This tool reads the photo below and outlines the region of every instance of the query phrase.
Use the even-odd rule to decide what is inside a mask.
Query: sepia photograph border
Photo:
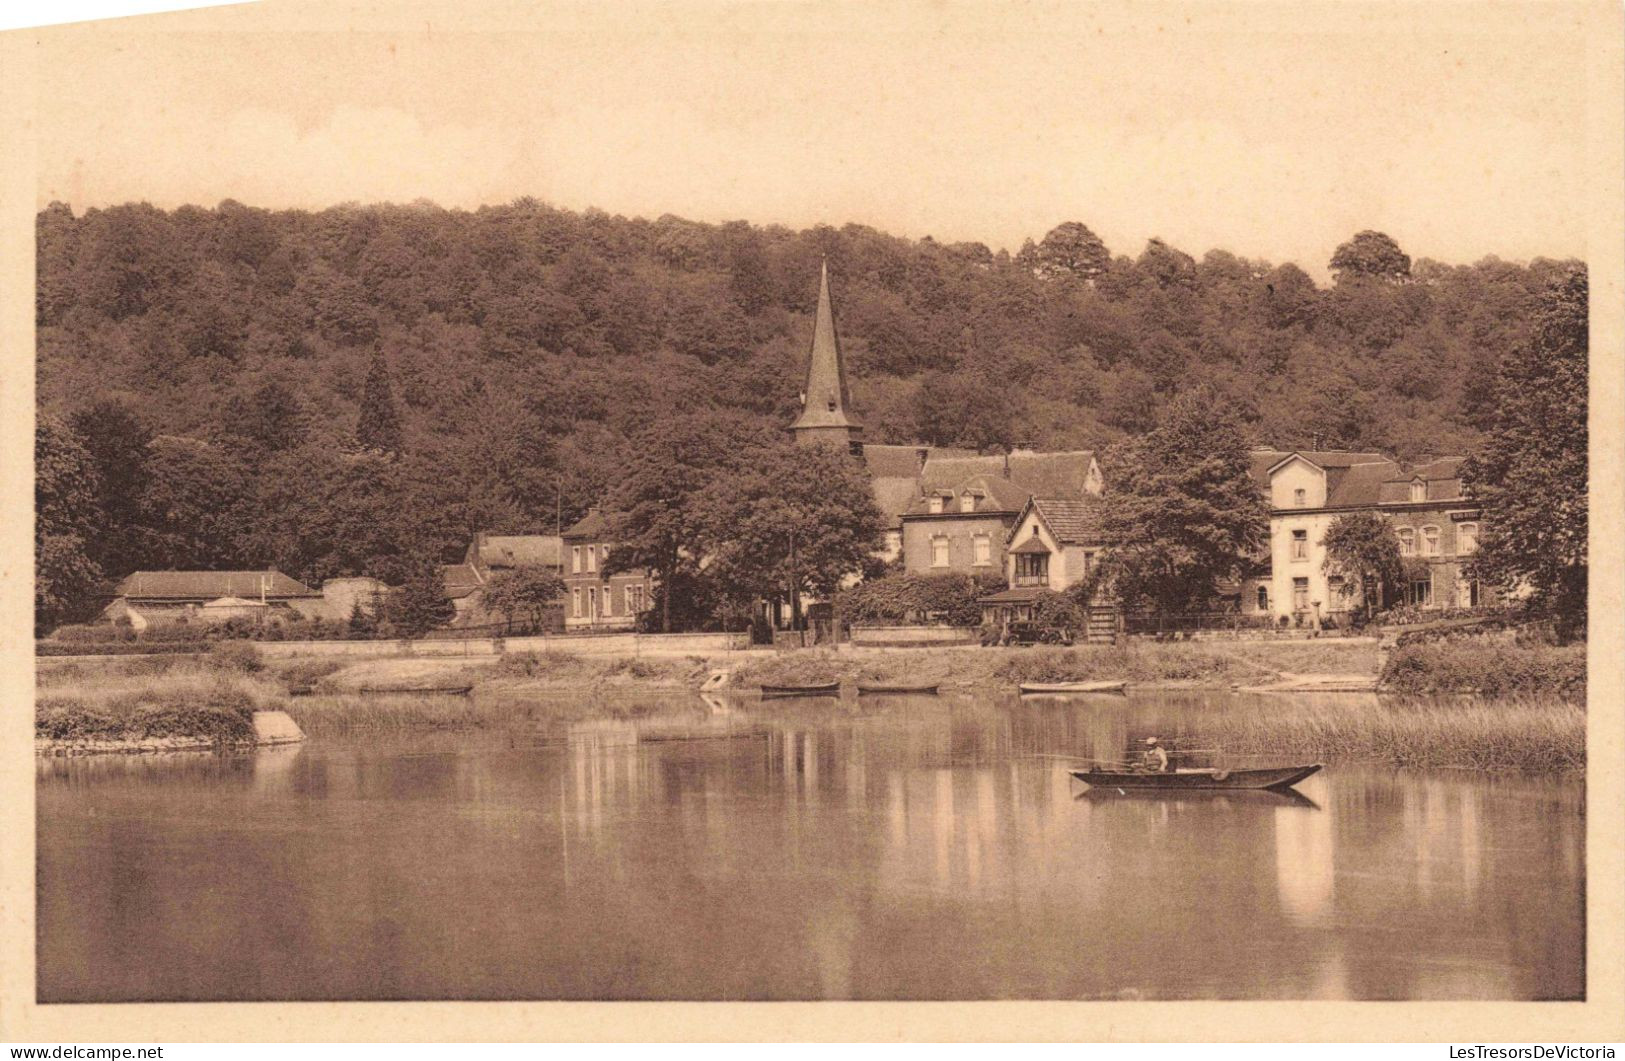
[[[1570,17],[1587,28],[1587,257],[1591,288],[1591,569],[1586,794],[1586,1002],[852,1002],[752,1003],[535,1002],[42,1004],[35,1003],[35,789],[31,628],[34,377],[34,220],[38,207],[38,150],[51,133],[36,122],[40,40],[51,34],[93,34],[106,23],[0,33],[0,340],[5,375],[0,385],[0,478],[4,491],[0,570],[4,627],[0,732],[0,1042],[707,1040],[1050,1041],[1317,1041],[1590,1042],[1625,1039],[1625,692],[1620,663],[1625,659],[1625,562],[1621,556],[1625,446],[1625,20],[1619,2],[1528,3],[1496,7],[1533,23]],[[1335,17],[1344,25],[1402,10],[1409,16],[1460,19],[1464,4],[967,4],[981,18],[1084,18],[1106,8],[1183,23],[1222,13],[1225,33],[1242,33]],[[301,29],[408,31],[436,9],[422,3],[287,5],[271,3],[144,17],[140,30],[268,31],[285,20]],[[548,4],[482,5],[473,29],[497,29],[506,21],[542,24]],[[622,4],[656,29],[674,25],[685,3]],[[892,12],[928,28],[938,5],[893,3]]]

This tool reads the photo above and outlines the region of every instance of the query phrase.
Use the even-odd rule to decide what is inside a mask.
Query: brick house
[[[444,587],[457,612],[456,623],[475,624],[498,621],[502,617],[490,615],[484,608],[480,590],[497,574],[522,568],[539,567],[563,576],[564,550],[560,535],[496,535],[478,531],[467,549],[462,563],[443,566],[442,573]],[[561,618],[544,620],[548,629],[563,628]]]
[[[1451,457],[1410,465],[1371,453],[1292,452],[1270,467],[1271,612],[1306,622],[1364,607],[1356,592],[1348,591],[1341,579],[1325,571],[1324,533],[1339,516],[1354,512],[1378,512],[1394,524],[1408,571],[1404,602],[1426,609],[1468,608],[1490,603],[1490,593],[1466,575],[1465,565],[1478,546],[1481,510],[1465,496],[1459,474],[1464,458]]]
[[[563,578],[566,586],[565,625],[567,630],[610,629],[632,629],[638,624],[638,617],[652,607],[654,587],[651,572],[642,568],[611,575],[605,573],[607,562],[615,544],[612,523],[598,508],[591,508],[582,519],[563,533],[561,545],[565,563]]]
[[[1022,511],[1036,495],[1058,500],[1075,500],[1100,494],[1102,481],[1098,465],[1091,451],[1039,453],[1023,449],[1000,455],[959,458],[929,458],[920,480],[920,494],[901,518],[904,568],[911,574],[947,573],[998,574],[1005,570],[1005,542]]]

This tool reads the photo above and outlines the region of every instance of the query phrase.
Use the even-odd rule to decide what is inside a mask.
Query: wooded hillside
[[[135,567],[277,565],[301,578],[398,573],[413,555],[455,556],[473,531],[543,531],[573,520],[615,480],[634,429],[670,410],[735,409],[779,428],[796,410],[821,256],[827,256],[858,411],[870,440],[1097,449],[1152,424],[1176,393],[1207,384],[1231,403],[1258,444],[1381,449],[1408,458],[1470,451],[1479,440],[1499,359],[1528,339],[1534,300],[1570,263],[1413,263],[1387,236],[1363,232],[1338,249],[1326,289],[1295,265],[1245,260],[1215,249],[1198,259],[1154,239],[1134,256],[1112,254],[1083,224],[1065,223],[1013,256],[979,245],[902,240],[864,227],[790,229],[569,212],[524,200],[467,213],[423,204],[269,212],[226,201],[215,209],[129,205],[75,215],[58,203],[39,214],[38,377],[41,410],[71,428],[101,471],[102,520],[88,551],[109,577]]]

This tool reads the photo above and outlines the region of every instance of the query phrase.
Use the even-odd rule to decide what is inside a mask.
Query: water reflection
[[[1583,824],[1578,783],[1332,769],[1303,782],[1300,794],[1226,793],[1121,796],[1084,789],[1061,768],[1068,757],[1116,757],[1144,731],[1192,732],[1213,701],[1130,700],[1112,708],[886,697],[888,702],[680,702],[641,717],[541,727],[523,736],[442,735],[399,741],[315,742],[262,755],[40,761],[40,995],[43,1000],[274,998],[1578,998],[1583,988]]]

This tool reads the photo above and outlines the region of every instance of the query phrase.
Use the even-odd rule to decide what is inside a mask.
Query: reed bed
[[[404,731],[479,731],[528,730],[545,723],[565,723],[590,719],[621,719],[645,717],[671,708],[669,697],[657,695],[629,698],[621,691],[612,695],[597,691],[581,693],[523,696],[508,689],[477,690],[473,696],[321,694],[291,700],[285,709],[310,738]],[[692,694],[683,693],[685,705]]]
[[[282,690],[276,683],[207,660],[147,660],[90,667],[66,667],[41,670],[37,678],[36,737],[60,741],[131,741],[177,737],[200,737],[222,742],[251,741],[254,737],[252,716],[255,711],[282,708]]]
[[[1330,697],[1303,698],[1241,710],[1217,712],[1202,723],[1201,739],[1223,747],[1228,754],[1288,756],[1310,760],[1378,762],[1396,767],[1553,772],[1583,771],[1586,761],[1585,709],[1577,703],[1553,698],[1522,698],[1488,701],[1476,698],[1426,699],[1349,699]]]

